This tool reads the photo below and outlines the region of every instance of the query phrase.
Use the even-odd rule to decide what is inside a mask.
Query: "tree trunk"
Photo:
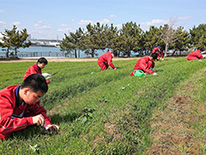
[[[94,55],[95,49],[92,49],[92,52],[91,55],[93,59]]]
[[[165,49],[165,53],[164,57],[167,57],[168,45],[170,44],[166,43]]]
[[[13,56],[17,57],[17,49],[15,49],[15,55]]]
[[[75,58],[77,58],[77,49],[75,49]]]
[[[79,59],[81,57],[80,54],[80,49],[78,49],[78,53]]]
[[[6,54],[6,58],[10,57],[9,56],[9,48],[7,48]]]

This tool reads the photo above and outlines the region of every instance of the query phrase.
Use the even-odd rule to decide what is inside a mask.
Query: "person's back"
[[[116,52],[112,52],[112,53],[108,51],[108,52],[104,54],[99,57],[97,63],[98,61],[98,64],[102,70],[103,72],[103,70],[107,70],[107,69],[110,65],[113,69],[117,69],[116,68],[113,64],[112,62],[112,58],[118,54]]]
[[[205,51],[204,50],[203,48],[198,48],[196,51],[192,52],[189,54],[188,54],[186,58],[188,59],[186,60],[190,60],[188,61],[193,60],[204,59],[203,55],[202,57],[201,51]]]
[[[111,52],[108,52],[104,54],[99,57],[98,60],[103,61],[101,62],[106,62],[107,63],[112,60],[112,56]]]
[[[135,65],[133,70],[130,75],[131,76],[135,75],[133,74],[135,70],[141,70],[145,72],[150,74],[154,74],[153,70],[150,70],[151,66],[152,68],[154,67],[153,60],[154,62],[157,58],[157,53],[152,53],[148,56],[145,56],[139,59]]]

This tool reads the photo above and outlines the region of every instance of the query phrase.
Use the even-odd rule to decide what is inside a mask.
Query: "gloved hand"
[[[153,72],[155,68],[151,68],[151,69]]]
[[[153,75],[157,75],[158,74],[154,72]]]
[[[117,70],[117,68],[114,68],[114,70]]]

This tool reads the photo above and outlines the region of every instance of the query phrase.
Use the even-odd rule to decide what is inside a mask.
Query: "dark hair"
[[[48,62],[46,58],[42,57],[38,59],[37,64],[39,62],[40,63],[44,63],[46,66],[48,63]]]
[[[151,53],[150,56],[151,57],[155,60],[157,59],[158,54],[156,53]]]
[[[30,75],[25,79],[21,85],[21,88],[28,88],[32,90],[34,92],[36,92],[40,90],[42,93],[46,93],[48,90],[48,86],[45,79],[42,75],[38,74],[32,74]]]
[[[160,51],[163,51],[163,48],[160,46],[158,46]]]
[[[117,55],[117,51],[113,51],[112,54],[114,54],[115,58]]]
[[[196,49],[201,51],[201,52],[205,50],[203,47],[199,47]]]

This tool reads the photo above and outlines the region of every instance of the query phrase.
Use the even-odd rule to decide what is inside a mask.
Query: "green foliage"
[[[5,48],[7,48],[6,57],[10,56],[9,55],[9,51],[12,50],[16,51],[15,52],[15,56],[17,56],[18,48],[22,47],[23,48],[29,47],[31,44],[31,42],[30,41],[26,41],[26,40],[28,36],[27,31],[28,30],[24,29],[21,31],[17,30],[17,27],[14,25],[12,30],[5,30],[5,33],[2,33],[3,37],[3,40],[2,38],[3,44],[1,41],[0,43],[0,47]]]
[[[196,27],[194,26],[191,30],[190,28],[191,40],[191,44],[195,47],[202,47],[206,48],[206,24],[200,24],[200,25]]]

